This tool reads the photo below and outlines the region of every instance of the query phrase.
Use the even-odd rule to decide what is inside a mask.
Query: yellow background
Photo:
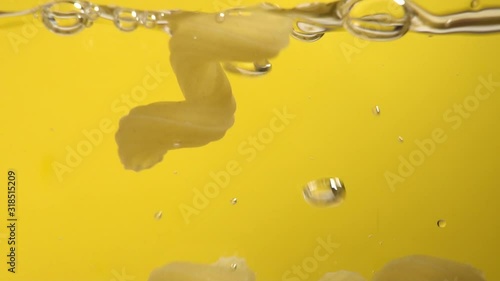
[[[484,271],[489,280],[500,280],[497,254],[500,250],[498,213],[500,154],[500,86],[456,129],[442,115],[473,94],[481,77],[492,75],[494,81],[500,81],[500,35],[468,36],[464,35],[434,36],[410,34],[399,40],[385,43],[363,42],[343,31],[326,34],[322,40],[310,44],[292,40],[290,45],[278,58],[272,59],[273,69],[269,75],[257,78],[230,76],[237,107],[235,124],[223,139],[203,147],[170,151],[159,165],[140,173],[124,170],[119,160],[114,135],[122,114],[113,112],[111,104],[140,84],[150,66],[171,74],[139,104],[183,99],[169,64],[168,37],[165,33],[140,28],[132,33],[121,32],[111,25],[97,24],[74,36],[60,36],[50,32],[26,17],[26,22],[0,21],[0,145],[0,170],[4,177],[0,194],[0,220],[6,224],[7,170],[16,169],[18,176],[17,274],[7,273],[7,228],[0,227],[0,281],[118,280],[123,271],[130,277],[124,281],[146,280],[153,269],[173,261],[212,263],[220,257],[237,255],[246,259],[260,281],[281,280],[283,273],[312,256],[319,239],[330,239],[341,246],[306,279],[317,280],[326,272],[345,269],[359,272],[368,279],[388,261],[405,255],[422,254],[437,256],[470,264]],[[183,204],[192,205],[193,189],[201,190],[211,181],[210,172],[221,172],[229,161],[238,161],[242,170],[216,198],[187,224],[179,208]],[[335,208],[318,208],[308,205],[302,197],[302,186],[309,181],[323,177],[340,177],[347,188],[346,202]],[[384,176],[388,170],[396,174],[401,156],[406,159],[418,148],[414,141],[429,138],[437,127],[443,129],[447,137],[414,173],[391,190]],[[103,139],[79,165],[58,179],[53,168],[54,161],[65,164],[68,146],[73,149],[84,140],[83,130],[95,130],[104,119],[113,120],[113,133],[103,133]],[[98,4],[115,4],[141,9],[180,9],[212,12],[219,8],[257,3],[249,0],[193,1],[103,1]],[[250,162],[238,150],[238,146],[267,127],[275,109],[285,109],[296,117]],[[462,0],[444,1],[420,0],[419,4],[435,12],[448,12],[468,9],[470,2]],[[0,11],[34,7],[39,1],[11,1],[0,3]],[[13,32],[27,39],[16,46],[8,39]],[[304,1],[275,0],[275,4],[291,7]],[[482,7],[500,4],[494,0],[482,2]],[[378,104],[382,114],[376,117],[371,111]],[[446,219],[446,228],[439,228],[435,222]],[[163,217],[157,221],[153,215],[161,209]],[[34,28],[26,37],[22,28]],[[355,53],[345,53],[346,46]],[[229,203],[236,196],[238,204]]]

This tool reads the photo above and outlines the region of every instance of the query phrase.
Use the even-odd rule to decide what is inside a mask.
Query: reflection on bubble
[[[322,178],[324,179],[314,180],[307,183],[303,190],[303,194],[306,201],[310,204],[316,206],[324,207],[329,206],[336,206],[344,201],[346,192],[343,184],[339,178]]]
[[[216,22],[220,23],[224,22],[226,16],[224,12],[219,12],[221,13],[217,13],[216,16]]]

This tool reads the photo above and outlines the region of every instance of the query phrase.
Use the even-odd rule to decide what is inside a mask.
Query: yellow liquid
[[[497,254],[500,249],[496,175],[499,169],[500,135],[497,125],[500,104],[499,35],[469,35],[430,36],[410,33],[395,41],[380,43],[362,41],[343,31],[326,34],[321,40],[309,44],[294,40],[278,57],[271,60],[274,69],[267,75],[254,78],[228,74],[237,106],[234,124],[222,139],[201,147],[168,151],[160,164],[139,173],[122,168],[114,137],[120,120],[133,107],[161,101],[181,101],[183,97],[170,66],[167,34],[142,28],[130,33],[121,32],[111,25],[97,24],[74,36],[61,36],[51,33],[30,16],[17,25],[3,19],[0,23],[1,130],[0,169],[4,174],[0,220],[7,227],[7,170],[14,169],[17,177],[16,274],[8,272],[9,228],[0,227],[0,280],[18,281],[39,280],[146,280],[153,269],[177,260],[210,265],[221,257],[240,256],[255,273],[257,280],[319,280],[327,271],[352,270],[369,280],[383,265],[396,258],[419,253],[467,263],[485,272],[487,280],[498,280]],[[314,208],[302,196],[303,183],[327,177],[340,177],[349,193],[344,202],[335,208]],[[257,4],[257,0],[174,1],[122,1],[117,5],[141,9],[176,9],[212,12],[234,6]],[[469,9],[469,1],[421,1],[417,3],[438,14]],[[325,240],[337,245],[313,271],[303,266]],[[38,1],[5,1],[1,10],[14,10],[36,6]],[[291,116],[278,130],[272,130],[272,120],[285,111]],[[143,86],[146,78],[151,86],[144,96],[133,95],[135,88]],[[277,5],[290,8],[304,1],[275,1]],[[494,1],[481,1],[481,8],[500,4]],[[438,220],[446,221],[446,227],[437,227]],[[261,138],[270,129],[273,137]],[[381,114],[372,114],[377,105]],[[302,274],[293,273],[298,266]]]

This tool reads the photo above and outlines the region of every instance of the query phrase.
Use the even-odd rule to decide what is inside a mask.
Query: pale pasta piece
[[[415,255],[397,259],[392,261],[387,264],[374,276],[373,281],[485,281],[484,275],[477,269],[469,265],[445,259],[435,257],[419,255]]]
[[[181,262],[176,262],[168,264],[160,268],[154,270],[147,281],[255,281],[255,275],[247,266],[244,260],[236,257],[230,257],[228,258],[221,258],[219,261],[212,265]],[[236,269],[230,266],[233,263],[238,264]]]
[[[256,10],[249,10],[245,12],[226,16],[223,22],[215,21],[215,14],[183,13],[174,17],[171,22],[170,60],[186,102],[161,102],[135,108],[121,120],[116,139],[119,149],[119,156],[125,168],[140,171],[151,167],[160,162],[169,150],[190,147],[202,146],[223,137],[234,122],[234,113],[236,108],[229,81],[219,62],[234,61],[252,62],[264,60],[276,56],[280,50],[287,46],[292,25],[290,19],[267,12]]]
[[[318,281],[366,281],[363,276],[358,273],[349,271],[341,270],[342,271],[332,272],[327,273]]]

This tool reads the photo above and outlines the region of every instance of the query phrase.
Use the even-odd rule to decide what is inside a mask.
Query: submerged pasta
[[[221,257],[215,264],[209,265],[181,262],[176,262],[168,264],[160,268],[154,270],[147,281],[255,281],[255,274],[247,267],[245,260],[237,257]]]
[[[435,257],[419,255],[414,255],[393,260],[385,265],[382,269],[375,274],[372,281],[482,281],[486,281],[482,272],[472,266],[449,260]],[[209,265],[176,262],[168,264],[160,268],[156,269],[152,272],[148,281],[255,281],[255,274],[248,267],[244,259],[236,257],[222,257],[216,263]],[[326,273],[319,281],[367,281],[360,273],[343,270],[339,271]]]
[[[343,271],[331,272],[327,273],[318,281],[366,281],[363,276],[358,273],[342,270]]]
[[[115,137],[119,148],[119,156],[125,168],[137,171],[149,168],[162,161],[164,154],[173,149],[202,146],[223,137],[228,129],[233,125],[236,106],[229,81],[221,66],[221,62],[233,61],[250,62],[261,61],[275,56],[288,45],[292,24],[290,19],[261,10],[226,15],[223,22],[215,21],[215,14],[182,13],[173,17],[171,22],[170,61],[185,99],[183,102],[160,102],[134,108],[128,115],[121,119],[119,129]]]
[[[414,255],[401,258],[392,261],[387,264],[374,276],[373,281],[447,281],[485,281],[484,275],[477,269],[469,265],[445,259],[435,257],[419,255]]]
[[[372,281],[463,281],[486,281],[482,272],[472,266],[445,259],[430,256],[418,255],[414,255],[393,260],[385,265],[382,269],[375,274]],[[327,273],[319,281],[367,281],[361,275],[355,272],[345,271],[337,271],[339,272]]]

